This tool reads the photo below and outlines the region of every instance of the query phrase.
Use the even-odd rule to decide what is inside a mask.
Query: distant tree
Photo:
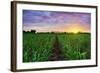
[[[26,31],[24,32],[29,33],[31,31]]]
[[[49,34],[51,32],[46,32],[44,33]]]
[[[66,34],[66,32],[62,32],[65,34]]]
[[[51,32],[53,34],[56,32]]]
[[[24,29],[23,32],[26,32]]]
[[[36,30],[31,30],[31,32],[36,33]]]
[[[78,34],[79,34],[83,33],[79,31]]]

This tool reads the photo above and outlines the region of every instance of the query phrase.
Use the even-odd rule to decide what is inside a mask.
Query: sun
[[[73,33],[76,34],[79,32],[78,30],[74,30]]]
[[[74,33],[75,34],[79,33],[80,29],[74,28],[69,30],[71,31],[70,32]]]
[[[73,24],[65,27],[65,31],[70,33],[77,34],[81,32],[87,31],[88,30],[84,27],[80,25],[82,24]]]

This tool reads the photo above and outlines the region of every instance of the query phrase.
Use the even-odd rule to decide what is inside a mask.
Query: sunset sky
[[[37,31],[38,32],[53,32],[51,31],[56,32],[90,32],[91,22],[91,15],[90,13],[86,13],[72,12],[60,12],[56,11],[58,12],[54,11],[45,11],[29,10],[23,10],[23,30],[28,31],[32,29]]]

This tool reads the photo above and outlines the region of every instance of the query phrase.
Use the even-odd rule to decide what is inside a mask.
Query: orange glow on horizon
[[[72,24],[70,25],[70,24],[64,27],[63,28],[64,31],[67,32],[75,33],[82,32],[89,32],[91,31],[87,28],[85,27],[87,26],[83,26],[80,24]]]
[[[91,27],[85,24],[76,23],[72,23],[70,24],[63,24],[60,26],[48,27],[50,26],[46,27],[48,26],[44,27],[46,26],[40,27],[31,27],[33,26],[29,27],[23,27],[23,30],[30,31],[32,30],[30,29],[36,30],[38,32],[61,32],[74,33],[83,32],[90,33],[91,32],[90,28]]]

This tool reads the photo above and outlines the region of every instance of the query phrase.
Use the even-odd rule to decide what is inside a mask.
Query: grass
[[[55,35],[42,34],[38,34],[28,33],[24,33],[23,36],[23,62],[27,62],[40,61],[47,61],[50,55],[51,55],[51,51],[52,47],[53,37]]]
[[[66,60],[75,60],[86,59],[90,59],[90,57],[91,51],[90,53],[91,47],[91,43],[90,45],[91,41],[90,34],[61,34],[63,35],[58,35],[59,39],[61,43],[64,56]]]
[[[55,34],[53,33],[30,33],[32,32],[28,33],[27,32],[25,33],[24,31],[23,36],[23,62],[36,62],[49,61],[49,57],[52,55],[53,43],[55,38]],[[64,60],[79,60],[86,59],[90,59],[91,55],[89,54],[91,54],[90,50],[91,52],[91,43],[90,45],[91,41],[90,34],[88,33],[71,34],[70,33],[68,34],[69,33],[63,34],[65,33],[59,33],[61,34],[56,34],[58,38],[60,43],[61,43],[61,49],[63,53],[64,57]]]

